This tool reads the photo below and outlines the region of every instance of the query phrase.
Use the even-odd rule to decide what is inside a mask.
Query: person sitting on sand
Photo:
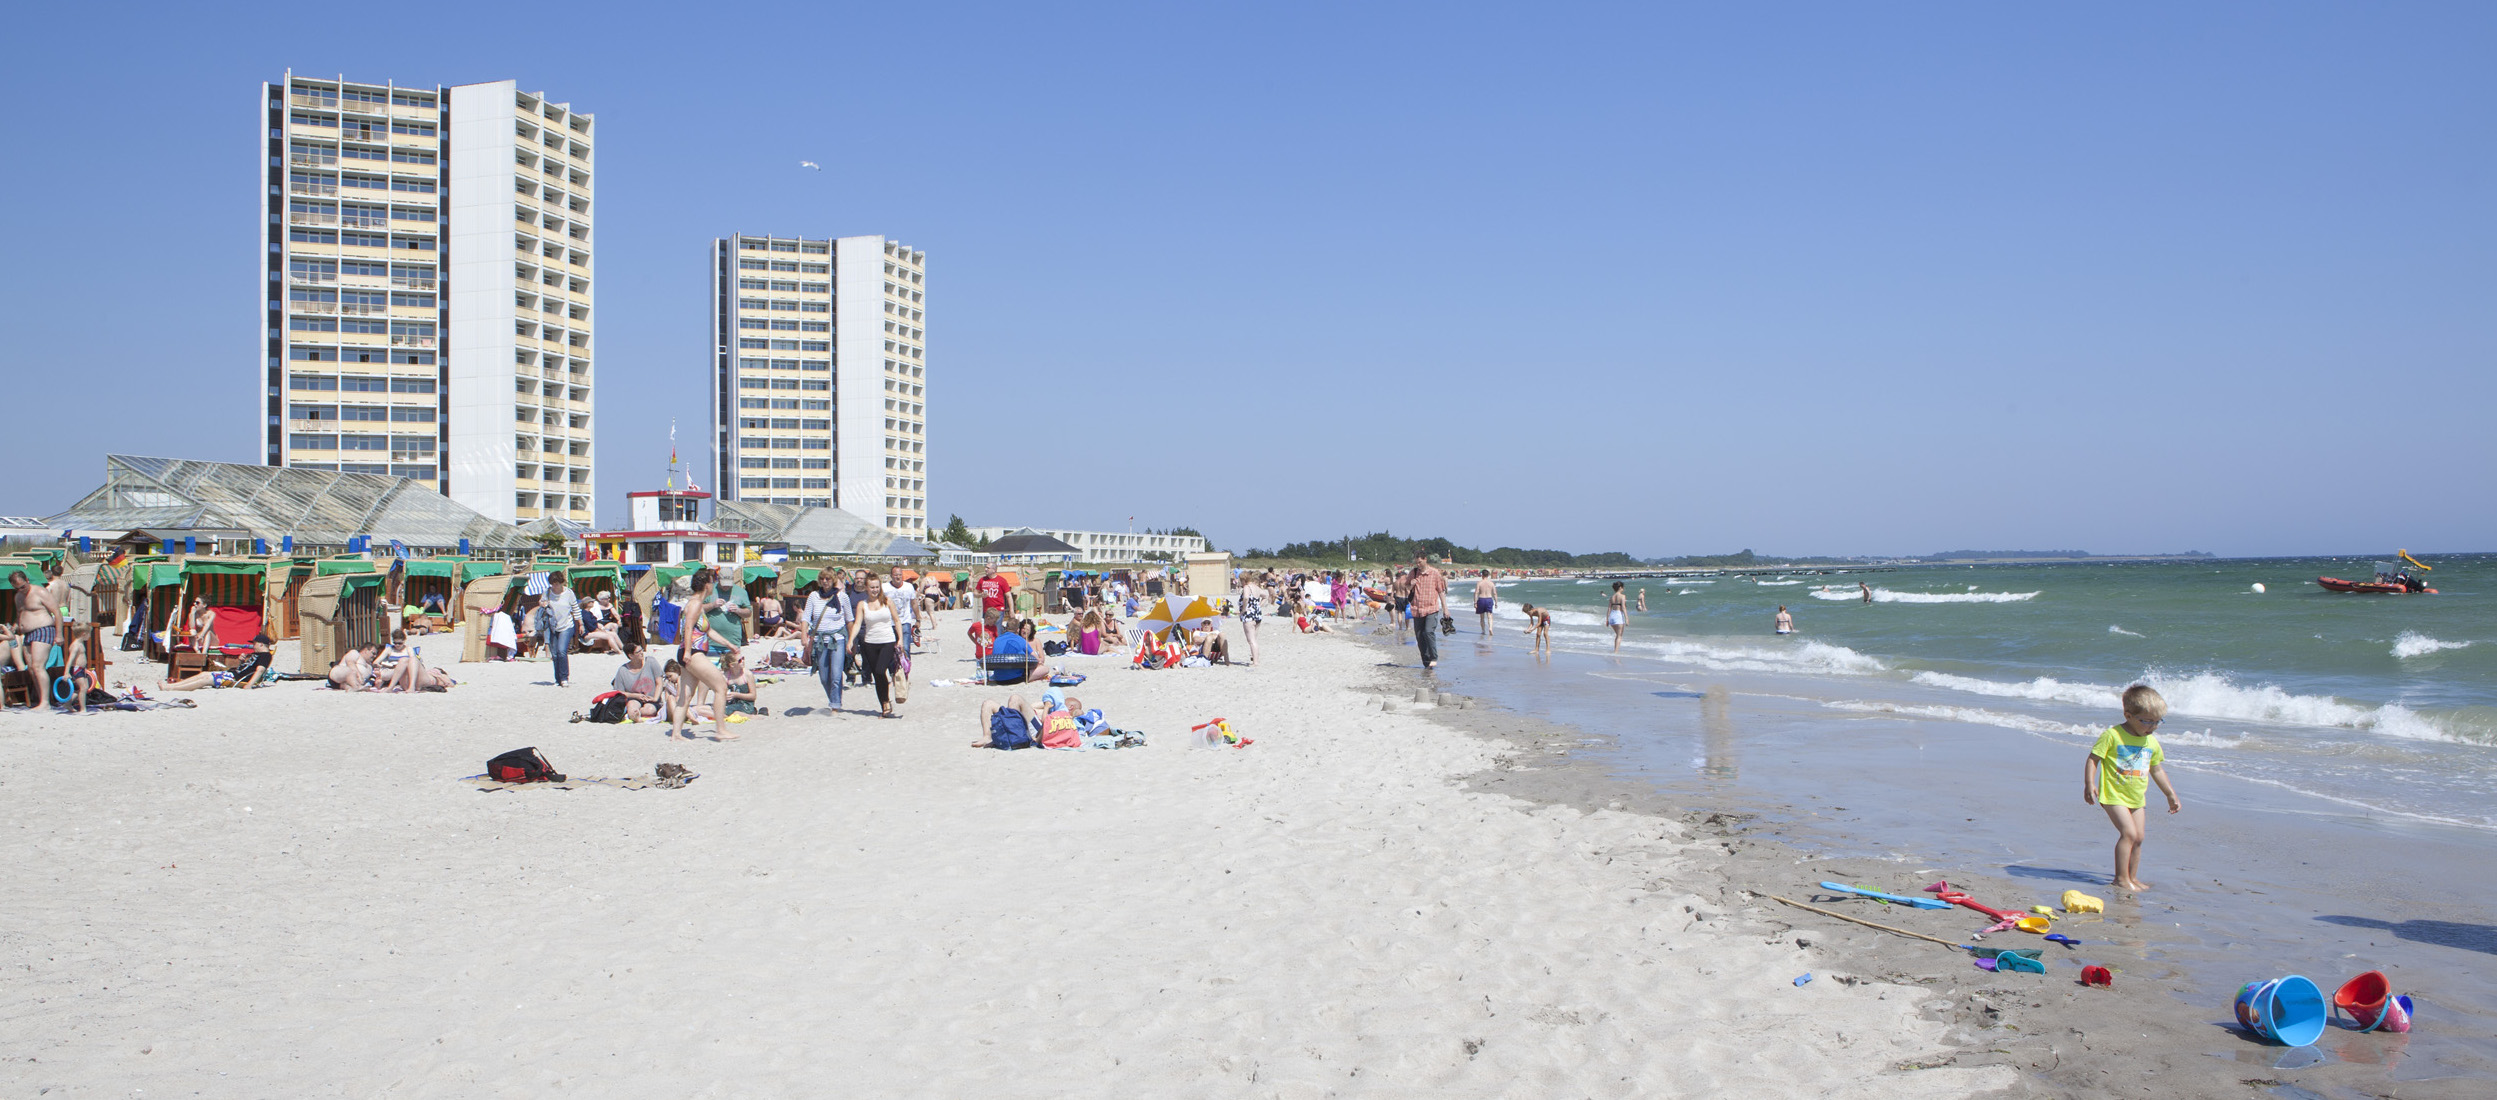
[[[1214,663],[1228,664],[1228,643],[1216,620],[1206,620],[1200,628],[1189,633],[1190,650],[1193,655]]]
[[[612,606],[612,595],[602,593],[592,599],[581,604],[581,635],[584,646],[593,652],[608,653],[622,653],[625,647],[618,629],[619,620]]]
[[[394,675],[399,662],[419,656],[414,647],[410,645],[406,631],[402,629],[392,631],[389,644],[380,651],[374,662],[375,671],[383,674],[386,679]]]
[[[1102,615],[1098,609],[1087,611],[1069,624],[1068,635],[1071,640],[1071,648],[1084,655],[1100,655],[1104,640]]]
[[[984,613],[979,617],[974,619],[969,625],[967,632],[974,648],[975,659],[991,655],[998,632],[993,613]]]
[[[981,706],[977,718],[984,739],[971,743],[976,748],[1020,749],[1037,745],[1043,718],[1023,695],[1013,694],[1001,703],[988,703]]]
[[[1101,618],[1102,643],[1106,651],[1125,647],[1127,641],[1121,620],[1115,614]]]
[[[627,644],[625,664],[621,665],[610,684],[626,701],[624,717],[639,720],[650,720],[659,717],[659,670],[648,660],[646,647],[637,642]]]
[[[1021,631],[1010,631],[999,634],[989,659],[989,682],[998,685],[1021,683],[1040,666],[1038,657],[1026,636]]]
[[[681,663],[672,659],[665,665],[659,700],[665,719],[672,724],[680,722],[679,711],[686,693]],[[714,718],[708,703],[697,703],[691,709],[690,713],[683,715],[681,721],[695,723],[710,721]]]
[[[73,712],[83,714],[88,711],[87,694],[93,687],[93,671],[89,666],[90,658],[87,635],[77,630],[73,622],[63,618],[61,625],[70,640],[64,652],[64,673],[71,682]]]
[[[372,663],[381,651],[381,644],[368,642],[346,652],[332,666],[328,679],[333,687],[350,692],[361,692],[371,690],[374,671]]]
[[[744,713],[768,716],[768,710],[758,705],[758,690],[753,672],[747,665],[741,651],[732,649],[721,657],[722,671],[725,678],[724,699],[728,712],[732,714]]]

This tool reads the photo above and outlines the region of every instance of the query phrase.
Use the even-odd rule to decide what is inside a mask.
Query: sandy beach
[[[811,679],[781,681],[738,743],[667,743],[656,726],[568,724],[589,693],[553,689],[546,664],[454,665],[464,684],[445,696],[337,696],[305,684],[197,695],[197,711],[0,717],[4,854],[13,877],[0,930],[0,1009],[8,1020],[0,1095],[1063,1095],[1938,1096],[2011,1086],[2007,1067],[1900,1068],[1951,1061],[1953,1026],[1916,985],[1794,978],[1821,965],[1758,912],[1725,904],[1722,842],[1660,815],[1566,807],[1476,790],[1465,778],[1516,768],[1520,746],[1380,705],[1411,682],[1351,638],[1268,635],[1264,666],[1131,673],[1115,658],[1071,658],[1085,701],[1153,739],[1139,750],[1005,753],[972,749],[974,708],[1005,690],[934,685],[963,667],[959,615],[948,615],[902,720],[825,713]],[[687,788],[486,791],[465,783],[490,755],[528,744],[571,775],[644,776],[665,760],[701,773]],[[1257,743],[1240,751],[1188,748],[1187,726],[1223,715]],[[577,660],[579,684],[602,683],[616,658]]]

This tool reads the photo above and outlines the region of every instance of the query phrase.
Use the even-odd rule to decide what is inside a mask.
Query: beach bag
[[[485,777],[493,781],[518,783],[537,782],[563,782],[566,776],[556,772],[534,746],[509,751],[488,761]]]
[[[1066,654],[1069,647],[1063,642],[1052,641],[1043,644],[1043,654],[1050,656],[1058,656]]]
[[[1029,732],[1029,723],[1022,714],[1009,710],[1001,710],[992,714],[990,721],[991,747],[1002,750],[1010,750],[1030,748],[1034,745]]]
[[[906,668],[894,672],[890,679],[890,692],[895,703],[907,703],[910,692],[910,679]]]
[[[610,691],[595,697],[585,719],[594,723],[617,724],[622,722],[628,701],[621,692]]]

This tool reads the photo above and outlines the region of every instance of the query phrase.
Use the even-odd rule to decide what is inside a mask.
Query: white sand
[[[2008,1070],[1891,1070],[1942,1042],[1910,987],[1789,982],[1808,964],[1717,904],[1707,856],[1670,821],[1548,808],[1458,789],[1455,779],[1492,764],[1495,749],[1406,714],[1383,714],[1354,688],[1384,677],[1375,650],[1276,630],[1261,668],[1126,672],[1114,658],[1074,658],[1084,701],[1156,739],[1145,749],[1073,753],[973,751],[972,709],[1003,689],[920,687],[901,721],[813,714],[749,721],[742,743],[664,744],[659,726],[566,724],[617,659],[576,660],[576,690],[555,690],[546,664],[453,666],[467,683],[448,695],[346,697],[291,683],[256,692],[198,692],[196,713],[0,716],[0,1020],[0,1096],[584,1095],[589,1096],[1934,1096],[2009,1084]],[[655,761],[687,763],[703,777],[686,789],[483,792],[457,782],[499,751],[532,743],[571,774],[647,774]],[[1185,748],[1186,725],[1224,714],[1258,743],[1238,752]],[[961,617],[949,614],[923,676],[960,675]],[[775,713],[822,703],[803,677],[764,690]]]

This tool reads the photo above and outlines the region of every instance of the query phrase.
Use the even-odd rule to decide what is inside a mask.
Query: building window
[[[290,448],[297,450],[309,450],[332,451],[337,449],[337,435],[322,433],[295,433],[288,436]]]
[[[807,439],[803,440],[804,449],[817,450],[829,450],[831,446],[831,439]]]
[[[739,468],[744,469],[766,469],[770,467],[771,459],[764,457],[748,456],[739,458]]]
[[[668,545],[665,541],[647,541],[633,543],[633,561],[637,563],[666,564]]]
[[[830,478],[808,478],[803,480],[802,489],[827,490],[831,488]]]
[[[831,331],[829,322],[808,321],[799,323],[801,331],[810,332],[827,333]]]
[[[739,488],[744,489],[769,489],[772,479],[766,477],[744,477],[739,480]]]

